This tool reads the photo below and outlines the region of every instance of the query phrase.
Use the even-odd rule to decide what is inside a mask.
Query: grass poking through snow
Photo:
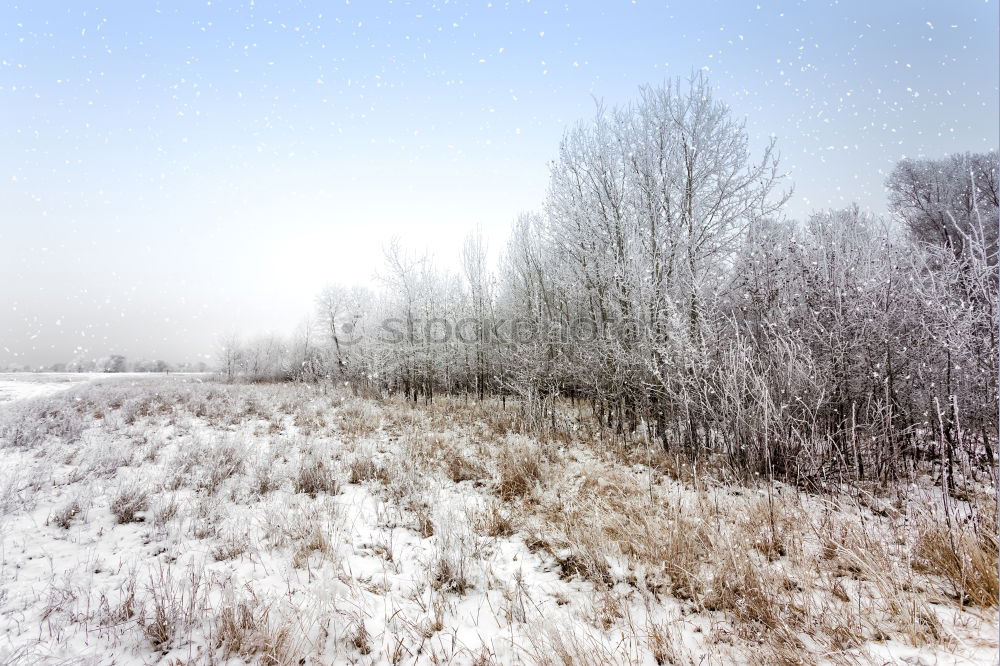
[[[80,385],[54,396],[0,406],[0,663],[60,663],[68,655],[100,663],[202,663],[559,663],[563,664],[842,663],[989,661],[996,651],[997,545],[995,504],[985,487],[945,501],[927,473],[911,485],[815,495],[766,481],[736,483],[705,461],[683,461],[641,443],[630,449],[601,441],[600,429],[567,404],[565,419],[579,424],[571,434],[534,433],[513,405],[444,397],[424,407],[393,396],[380,401],[305,385],[225,385],[176,378]]]

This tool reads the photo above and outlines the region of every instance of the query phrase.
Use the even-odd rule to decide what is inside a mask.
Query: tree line
[[[159,359],[130,359],[120,354],[111,354],[106,356],[91,358],[79,355],[69,362],[58,362],[46,365],[34,365],[14,363],[0,367],[3,372],[42,372],[65,373],[164,373],[168,372],[201,373],[210,371],[210,365],[204,361],[172,363]]]
[[[328,287],[318,297],[316,315],[292,341],[271,340],[223,345],[222,370],[228,377],[334,379],[367,391],[394,392],[428,402],[441,392],[513,400],[529,419],[555,424],[560,399],[588,405],[607,434],[627,442],[648,442],[685,456],[716,455],[741,472],[770,474],[809,483],[833,479],[897,479],[921,461],[935,461],[947,482],[994,464],[998,424],[997,292],[998,152],[899,161],[886,182],[890,216],[874,216],[854,207],[815,213],[802,223],[786,219],[781,211],[789,196],[774,140],[754,156],[744,123],[737,121],[701,75],[642,90],[634,104],[597,111],[594,117],[567,130],[552,165],[544,208],[518,217],[500,261],[491,264],[481,235],[472,233],[465,244],[458,273],[436,269],[432,258],[389,245],[379,289]]]

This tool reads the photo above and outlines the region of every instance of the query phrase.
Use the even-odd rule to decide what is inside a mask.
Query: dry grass
[[[41,447],[50,437],[66,443],[72,443],[79,440],[88,424],[82,415],[73,405],[57,397],[32,401],[5,409],[0,416],[0,448],[7,447],[26,449]]]
[[[996,535],[990,533],[985,529],[957,529],[937,524],[928,524],[921,527],[914,550],[914,567],[919,571],[941,577],[948,585],[948,596],[962,605],[971,605],[987,608],[995,607],[998,603],[998,576],[997,571],[998,551]]]
[[[508,537],[515,533],[514,512],[504,507],[500,502],[491,501],[486,504],[485,508],[474,517],[474,526],[479,533],[491,537]]]
[[[525,651],[532,662],[544,666],[603,666],[636,663],[628,654],[628,649],[620,642],[615,646],[609,647],[596,632],[585,626],[570,627],[556,626],[551,622],[531,627],[527,636],[528,642]]]
[[[657,665],[682,666],[696,663],[684,647],[675,627],[670,624],[662,623],[650,623],[645,633],[648,649]]]
[[[153,522],[156,527],[163,527],[179,515],[180,510],[180,506],[174,495],[166,498],[161,498],[157,505],[153,511]]]
[[[261,602],[252,591],[247,588],[247,597],[239,599],[227,598],[217,613],[215,633],[215,647],[221,649],[224,659],[236,656],[248,661],[253,657],[261,664],[272,665],[296,663],[292,649],[292,629],[283,623],[275,626],[270,617],[270,607]]]
[[[430,514],[430,511],[426,504],[422,503],[416,506],[414,511],[416,519],[416,529],[417,533],[420,537],[425,539],[433,536],[435,532],[434,528],[434,524]]]
[[[275,461],[267,457],[259,460],[253,466],[252,481],[251,490],[259,497],[263,497],[281,488],[284,478],[280,471],[275,465]]]
[[[388,483],[390,479],[387,468],[375,462],[372,452],[364,451],[354,455],[347,465],[348,477],[348,483],[355,484],[359,484],[366,481],[378,481],[384,483]]]
[[[297,473],[294,478],[294,488],[296,493],[303,493],[315,498],[318,494],[336,495],[339,491],[339,485],[334,471],[329,464],[315,456],[308,456],[300,462]]]
[[[381,424],[381,411],[376,403],[369,400],[354,398],[344,402],[336,408],[336,414],[338,418],[338,428],[345,434],[354,438],[369,436],[377,431]]]
[[[601,664],[786,663],[871,663],[903,644],[938,662],[958,659],[997,603],[996,513],[989,498],[953,499],[947,520],[933,489],[891,488],[892,496],[858,493],[818,495],[759,480],[734,481],[723,471],[648,448],[601,440],[583,412],[563,404],[555,424],[534,425],[513,407],[445,397],[426,407],[389,397],[383,403],[299,386],[198,386],[151,393],[104,386],[43,407],[50,424],[36,430],[19,421],[18,450],[3,442],[18,460],[54,461],[59,472],[29,476],[17,469],[0,470],[0,509],[24,513],[39,503],[49,511],[49,538],[70,539],[91,526],[83,519],[84,492],[63,486],[92,478],[112,489],[107,501],[121,531],[155,542],[114,594],[89,596],[85,581],[52,580],[43,594],[47,630],[60,637],[74,624],[132,651],[142,642],[170,660],[197,653],[206,664],[233,661],[280,664],[329,660],[332,649],[361,660],[400,662]],[[453,640],[472,607],[500,627],[499,638]],[[73,422],[96,423],[70,445],[56,424],[68,409],[66,437],[73,438]],[[243,585],[248,572],[268,579],[268,586]],[[192,535],[202,540],[186,553],[176,545]],[[169,422],[169,436],[143,433]],[[109,564],[87,562],[92,572]]]
[[[477,538],[471,533],[465,516],[458,512],[439,508],[435,515],[434,526],[434,548],[433,555],[427,566],[427,581],[431,588],[440,593],[464,595],[474,586],[474,571],[478,566],[479,555]]]
[[[200,453],[203,461],[199,465],[204,472],[200,477],[195,487],[214,494],[222,485],[228,479],[243,472],[246,456],[246,452],[243,448],[232,443],[224,441],[208,447]]]
[[[464,481],[477,481],[483,479],[486,475],[486,471],[483,466],[467,456],[459,452],[454,452],[454,454],[446,456],[444,465],[446,474],[449,479],[456,483],[460,483]]]
[[[145,517],[141,514],[146,511],[149,505],[148,494],[136,484],[131,484],[122,487],[113,498],[110,506],[110,510],[119,524],[124,524],[143,521]]]
[[[496,461],[497,474],[496,479],[496,492],[502,500],[509,501],[524,497],[530,493],[543,476],[541,451],[539,447],[526,438],[518,437],[508,437],[499,451]]]
[[[863,642],[895,639],[912,646],[941,645],[948,636],[923,589],[934,580],[949,580],[972,604],[995,600],[996,556],[988,554],[995,541],[972,541],[970,532],[955,542],[964,554],[963,569],[940,536],[926,557],[938,557],[936,569],[922,582],[914,578],[906,560],[907,526],[884,518],[873,535],[850,501],[839,505],[824,519],[820,504],[785,487],[779,495],[759,489],[691,487],[660,483],[651,485],[646,475],[619,469],[615,464],[589,460],[582,465],[546,471],[547,488],[537,489],[538,504],[507,504],[527,520],[528,546],[552,557],[564,577],[590,581],[600,593],[590,614],[591,622],[605,630],[622,622],[611,588],[625,582],[638,594],[665,595],[690,605],[688,612],[722,615],[744,658],[761,663],[792,663],[840,654],[847,662],[859,658]]]
[[[50,516],[46,523],[54,525],[63,529],[69,529],[73,521],[81,512],[82,508],[78,500],[74,499]]]
[[[313,554],[317,553],[322,556],[330,556],[333,552],[332,544],[329,536],[322,524],[317,522],[313,524],[299,541],[292,556],[291,563],[294,568],[303,568],[307,566]]]
[[[168,650],[172,644],[200,619],[205,600],[203,596],[202,573],[196,569],[190,569],[186,579],[175,578],[169,568],[159,567],[150,576],[146,591],[147,604],[143,607],[143,614],[138,620],[151,646],[158,650]]]
[[[362,655],[368,655],[372,652],[371,643],[371,638],[367,630],[363,621],[360,621],[349,633],[349,643]]]
[[[217,561],[223,561],[235,559],[248,551],[250,547],[250,536],[246,533],[232,532],[222,537],[220,541],[213,546],[211,552],[213,559]]]
[[[434,559],[428,572],[429,581],[433,589],[439,592],[447,592],[462,595],[468,591],[472,584],[467,574],[466,561],[463,557],[452,557],[443,553]]]
[[[590,620],[603,628],[630,622],[616,612],[612,587],[630,585],[636,598],[677,600],[694,617],[721,618],[725,629],[705,639],[733,646],[742,659],[756,663],[800,663],[824,659],[854,663],[866,661],[865,642],[892,639],[912,646],[951,645],[941,619],[929,602],[928,591],[943,584],[950,588],[948,603],[989,605],[996,602],[996,520],[955,527],[964,536],[943,538],[940,529],[913,533],[900,512],[857,502],[852,496],[816,497],[783,485],[729,477],[729,471],[710,460],[687,461],[640,442],[607,444],[597,438],[585,414],[568,409],[561,422],[575,422],[572,428],[533,428],[515,412],[488,401],[480,403],[445,398],[420,408],[388,401],[389,427],[425,431],[411,439],[417,464],[437,459],[451,482],[474,481],[476,474],[464,471],[466,459],[493,472],[496,501],[471,515],[471,525],[481,535],[498,539],[522,530],[527,546],[551,558],[565,578],[592,582],[604,599],[591,610]],[[655,624],[648,626],[647,644],[661,663],[685,663],[692,658],[669,630]],[[569,662],[592,660],[592,653],[582,656],[563,635],[548,646]],[[575,460],[552,463],[552,443],[565,444],[584,454]],[[459,445],[464,431],[480,442],[471,447]],[[922,574],[915,577],[911,562]]]

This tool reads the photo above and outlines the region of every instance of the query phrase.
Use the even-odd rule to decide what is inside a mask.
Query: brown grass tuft
[[[492,537],[509,537],[515,532],[513,513],[504,509],[499,502],[489,502],[486,506],[474,519],[473,525],[481,534]]]
[[[68,529],[74,518],[83,510],[78,500],[74,499],[61,509],[52,514],[46,522],[46,524],[52,524],[63,529]]]
[[[520,446],[516,444],[506,446],[501,452],[497,461],[496,491],[501,499],[508,501],[523,497],[530,493],[535,486],[542,478],[542,470],[539,458],[538,451],[531,447]]]
[[[121,488],[112,501],[110,509],[119,524],[124,524],[143,521],[145,516],[139,515],[148,509],[148,494],[134,485],[130,485]]]
[[[972,530],[959,527],[949,528],[941,525],[927,524],[920,529],[914,551],[913,565],[917,571],[942,577],[951,587],[949,596],[961,605],[974,605],[986,608],[998,605],[998,573],[997,568],[998,552],[996,536],[985,530]]]
[[[390,479],[387,468],[377,464],[373,459],[370,453],[360,453],[351,460],[348,465],[348,482],[352,484],[359,484],[365,481],[374,480],[384,483],[388,483]]]
[[[305,493],[313,498],[322,493],[335,496],[339,491],[339,486],[333,469],[322,460],[314,456],[308,456],[301,461],[294,482],[295,493]]]
[[[238,600],[227,600],[218,613],[216,620],[215,647],[223,650],[224,659],[228,659],[233,656],[238,656],[246,660],[258,654],[260,664],[273,665],[291,663],[291,630],[288,626],[272,627],[270,619],[270,608],[264,605],[250,592],[249,598]]]

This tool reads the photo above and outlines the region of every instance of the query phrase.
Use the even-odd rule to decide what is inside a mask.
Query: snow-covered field
[[[48,395],[67,389],[76,384],[91,381],[99,375],[92,373],[0,373],[0,403]]]
[[[148,381],[152,375],[148,373],[117,373],[112,377],[105,373],[37,373],[21,372],[19,373],[0,373],[0,404],[14,401],[46,396],[83,384],[100,380],[129,381]],[[207,379],[211,375],[204,373],[174,373],[173,377],[178,378],[199,380],[203,378]]]
[[[949,506],[958,529],[945,533],[935,509],[941,492],[930,485],[848,497],[807,495],[785,486],[722,484],[682,462],[638,447],[630,451],[603,445],[586,434],[537,437],[522,424],[514,407],[445,398],[426,408],[394,399],[375,401],[326,387],[298,385],[223,385],[188,377],[97,376],[75,383],[35,376],[40,381],[0,380],[0,390],[23,397],[0,406],[0,664],[393,663],[721,664],[726,663],[995,663],[997,610],[982,599],[996,586],[995,567],[975,567],[996,539],[986,498],[970,497]],[[960,591],[936,548],[946,536],[965,557]]]

